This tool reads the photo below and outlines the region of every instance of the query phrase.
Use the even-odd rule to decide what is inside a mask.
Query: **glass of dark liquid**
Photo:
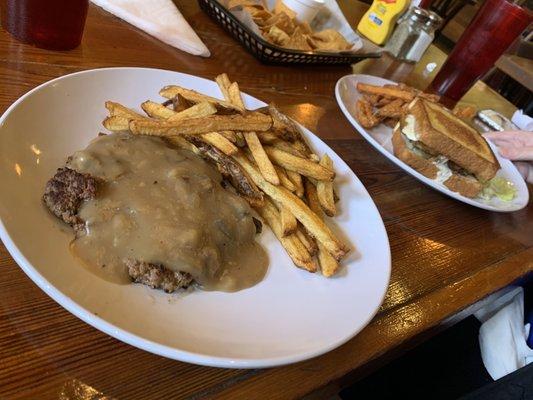
[[[69,50],[75,48],[81,43],[88,7],[88,0],[0,0],[1,25],[16,38],[22,42],[31,44],[42,48],[54,50]]]
[[[492,68],[497,60],[530,23],[532,19],[531,13],[521,7],[506,0],[486,0],[484,4],[480,9],[457,43],[428,89],[442,96],[444,102],[451,106],[462,98],[465,93],[472,87],[474,83]]]

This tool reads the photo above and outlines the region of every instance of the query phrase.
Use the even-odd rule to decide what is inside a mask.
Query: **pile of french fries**
[[[382,123],[392,128],[397,124],[400,118],[407,108],[410,102],[416,97],[422,97],[433,102],[438,102],[441,98],[437,95],[425,93],[419,90],[402,83],[398,84],[387,84],[383,86],[378,86],[357,82],[357,90],[364,95],[356,102],[356,117],[359,123],[365,128],[370,129]]]
[[[333,185],[335,174],[331,159],[325,153],[321,158],[311,150],[297,126],[272,105],[256,111],[246,110],[237,82],[231,82],[226,74],[221,74],[215,79],[225,100],[212,97],[178,86],[165,86],[159,93],[168,100],[163,103],[146,101],[140,105],[147,115],[142,115],[118,103],[109,101],[105,103],[110,115],[102,123],[109,131],[126,131],[138,135],[152,135],[162,137],[174,146],[192,151],[213,161],[224,176],[237,176],[237,182],[231,181],[237,192],[245,198],[270,227],[296,266],[311,272],[321,271],[325,277],[333,276],[339,269],[339,262],[350,250],[332,231],[324,221],[324,214],[331,217],[337,214],[337,197]]]

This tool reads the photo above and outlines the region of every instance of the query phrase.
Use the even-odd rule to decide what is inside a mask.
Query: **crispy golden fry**
[[[295,232],[296,236],[299,238],[302,243],[306,248],[311,255],[312,256],[316,255],[318,248],[315,240],[311,237],[310,237],[302,226],[299,226]]]
[[[223,96],[226,101],[231,103],[231,99],[229,95],[229,90],[228,90],[231,83],[226,73],[225,73],[218,75],[215,79],[215,80],[219,87]]]
[[[287,174],[287,173],[284,168],[274,165],[274,168],[279,178],[281,185],[283,186],[290,191],[293,192],[296,190],[296,186],[294,184],[290,179]]]
[[[207,102],[201,102],[203,103],[198,103],[184,110],[179,112],[175,112],[174,114],[167,118],[167,122],[176,122],[181,121],[187,119],[199,118],[204,117],[215,114],[217,111],[215,107],[211,104]]]
[[[271,160],[278,165],[284,167],[285,169],[297,172],[302,175],[311,177],[320,180],[326,180],[330,181],[334,179],[335,174],[334,171],[328,169],[305,158],[298,157],[274,147],[266,146],[265,150]]]
[[[364,94],[363,96],[371,105],[376,106],[380,99],[380,96],[376,94]]]
[[[318,242],[322,243],[327,250],[332,255],[339,260],[348,252],[348,248],[338,239],[318,216],[310,210],[308,206],[303,201],[286,189],[280,186],[273,185],[266,181],[261,174],[248,160],[243,154],[237,154],[233,156],[259,188],[274,200],[280,203],[290,211],[302,224],[307,230]]]
[[[128,131],[129,129],[129,120],[127,117],[119,116],[110,116],[106,118],[105,118],[102,124],[107,129],[111,131]]]
[[[245,115],[210,115],[205,117],[188,119],[181,121],[174,122],[166,121],[160,121],[132,120],[129,127],[132,133],[137,134],[160,136],[191,135],[196,135],[216,131],[230,130],[251,131],[267,131],[271,126],[272,122],[270,117],[259,113],[249,113]]]
[[[193,106],[195,103],[184,98],[181,94],[178,94],[170,100],[172,103],[174,111],[179,112],[183,111]]]
[[[376,94],[381,96],[385,96],[394,98],[398,98],[402,99],[406,101],[410,101],[414,99],[415,94],[408,90],[404,89],[399,89],[394,87],[376,86],[362,83],[358,81],[357,86],[357,90],[362,93],[369,94]]]
[[[373,105],[376,107],[382,107],[392,102],[395,99],[388,97],[381,97],[378,101],[378,102]]]
[[[180,136],[171,136],[173,137],[169,137],[165,138],[166,141],[172,145],[182,149],[188,150],[198,155],[201,155],[199,150],[196,146],[185,139],[184,137]]]
[[[440,101],[440,96],[436,94],[431,94],[423,92],[419,92],[418,95],[420,97],[432,102],[434,102],[436,103]]]
[[[376,113],[378,117],[396,118],[400,118],[402,114],[402,106],[406,103],[401,99],[395,99],[386,105],[382,107],[377,109]]]
[[[336,215],[336,208],[334,200],[333,187],[333,182],[329,181],[325,181],[319,180],[316,187],[318,199],[321,206],[323,210],[327,215],[331,217]],[[327,154],[324,154],[320,161],[320,165],[333,171],[333,165],[331,160]]]
[[[276,139],[278,140],[273,141],[270,145],[286,152],[302,158],[307,158],[306,154],[295,148],[292,143],[287,142],[281,139]]]
[[[272,118],[273,122],[272,130],[279,136],[286,140],[291,141],[291,142],[301,137],[299,130],[293,121],[288,117],[284,114],[279,111],[273,103],[268,106],[268,111]]]
[[[290,235],[283,237],[282,232],[279,212],[273,204],[269,201],[265,201],[263,207],[256,207],[255,209],[259,214],[271,228],[274,233],[285,249],[295,265],[310,272],[315,272],[317,269],[317,265],[305,247],[295,234]]]
[[[203,140],[208,143],[215,147],[227,155],[232,155],[238,152],[238,148],[226,138],[220,134],[216,132],[212,132],[201,135],[202,139]]]
[[[174,111],[158,103],[151,101],[147,101],[141,104],[142,108],[150,117],[167,120],[167,122],[175,122],[186,119],[197,118],[215,114],[217,110],[213,105],[207,102],[199,103],[192,106],[179,112]]]
[[[321,242],[317,243],[318,248],[318,252],[317,257],[319,261],[320,266],[323,276],[330,277],[335,274],[338,270],[340,266],[338,262],[328,251]],[[305,184],[307,200],[309,205],[310,209],[318,215],[321,215],[321,210],[319,201],[315,186],[310,182],[306,180]]]
[[[245,107],[239,87],[237,82],[232,82],[228,89],[230,100],[231,103],[236,106],[245,111]]]
[[[241,113],[245,110],[239,107],[234,105],[229,102],[215,98],[210,96],[204,95],[193,90],[188,89],[177,86],[170,85],[165,87],[160,90],[160,95],[166,98],[171,99],[178,95],[180,95],[188,101],[196,104],[198,103],[207,102],[219,107],[229,110],[233,110],[237,112]]]
[[[172,116],[178,113],[161,104],[151,101],[146,101],[140,105],[141,107],[149,117],[160,119],[167,119]]]
[[[110,116],[121,116],[126,117],[130,119],[136,119],[134,118],[144,119],[145,117],[124,106],[119,103],[114,102],[110,101],[106,101],[104,106],[108,109]]]
[[[302,177],[299,173],[293,171],[287,170],[286,171],[287,175],[289,178],[293,183],[295,187],[294,191],[297,196],[301,198],[303,197],[304,193],[304,187]]]
[[[255,132],[244,132],[244,137],[252,156],[260,171],[264,178],[269,182],[275,185],[279,185],[280,181],[275,169],[266,153],[257,136]]]
[[[220,134],[226,138],[226,139],[235,144],[237,141],[237,137],[235,132],[231,131],[221,131]]]
[[[282,232],[283,236],[287,236],[296,232],[297,226],[297,221],[293,214],[285,207],[279,204],[280,218],[282,228]]]
[[[279,140],[279,135],[278,137],[275,133],[268,131],[264,132],[257,132],[258,137],[261,142],[262,143],[266,144],[270,144],[278,140]]]
[[[311,154],[312,152],[308,147],[306,143],[302,141],[298,140],[297,140],[292,143],[291,144],[294,149],[299,152],[306,155]]]
[[[361,125],[365,128],[369,129],[379,124],[380,120],[381,119],[374,117],[372,107],[368,101],[363,98],[359,98],[356,104],[356,118]]]

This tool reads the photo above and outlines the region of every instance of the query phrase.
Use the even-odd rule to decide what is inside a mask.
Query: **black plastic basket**
[[[198,0],[201,9],[217,22],[247,49],[252,54],[258,59],[265,63],[278,64],[310,64],[314,65],[321,64],[352,64],[366,58],[376,58],[381,56],[378,52],[360,54],[345,52],[332,53],[328,52],[314,52],[287,49],[270,43],[245,26],[222,5],[216,0]]]

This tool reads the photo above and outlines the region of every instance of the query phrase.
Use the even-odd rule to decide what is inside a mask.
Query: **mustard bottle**
[[[410,0],[374,0],[371,6],[361,19],[357,28],[358,32],[373,42],[379,45],[384,44],[393,30],[397,19],[408,7],[410,3]]]

